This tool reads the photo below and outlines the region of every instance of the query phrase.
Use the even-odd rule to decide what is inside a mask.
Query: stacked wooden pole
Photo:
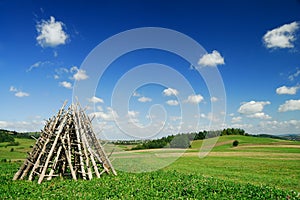
[[[80,107],[79,103],[71,105],[67,110],[65,109],[66,101],[57,114],[57,115],[47,121],[45,126],[32,151],[28,157],[15,175],[13,180],[23,179],[27,178],[31,181],[35,179],[40,183],[45,179],[50,180],[54,177],[58,176],[63,177],[72,177],[75,181],[79,178],[86,180],[91,180],[95,175],[98,179],[104,172],[108,173],[112,172],[115,176],[117,174],[104,150],[96,136],[93,130],[91,120]]]

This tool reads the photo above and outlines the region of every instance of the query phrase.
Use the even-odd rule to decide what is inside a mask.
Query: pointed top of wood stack
[[[112,172],[115,176],[117,174],[112,165],[101,144],[97,138],[93,130],[91,120],[85,113],[80,106],[79,103],[73,104],[67,109],[65,109],[67,102],[65,101],[62,107],[58,112],[57,115],[49,119],[42,131],[41,136],[37,139],[36,143],[28,157],[15,175],[13,180],[24,179],[32,180],[37,179],[40,184],[44,179],[51,180],[54,176],[67,177],[72,177],[75,181],[79,178],[86,180],[90,180],[94,177],[100,178],[101,174],[105,172],[108,173]]]

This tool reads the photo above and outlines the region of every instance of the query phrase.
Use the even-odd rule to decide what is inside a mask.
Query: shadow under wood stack
[[[19,170],[14,176],[13,180],[18,180],[27,179],[31,181],[37,178],[39,185],[45,178],[50,181],[52,178],[57,176],[64,177],[72,177],[75,181],[79,178],[86,180],[91,180],[95,175],[98,179],[103,172],[109,173],[112,172],[115,176],[117,174],[103,148],[97,138],[93,130],[91,121],[81,108],[79,104],[72,104],[67,110],[65,107],[67,102],[65,102],[55,117],[48,120],[32,151]]]

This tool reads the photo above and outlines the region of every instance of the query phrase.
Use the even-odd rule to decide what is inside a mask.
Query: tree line
[[[161,148],[186,148],[190,147],[190,142],[194,140],[200,140],[226,135],[243,135],[247,136],[250,135],[243,130],[244,129],[236,128],[227,128],[227,129],[212,131],[206,131],[206,130],[198,132],[188,133],[183,133],[176,135],[172,135],[153,140],[141,141],[140,144],[139,144],[132,148],[132,150],[148,149]],[[119,144],[123,143],[119,141],[118,144]],[[123,142],[127,143],[126,141]]]

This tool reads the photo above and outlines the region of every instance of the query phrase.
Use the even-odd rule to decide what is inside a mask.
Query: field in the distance
[[[221,136],[215,146],[209,154],[204,158],[199,158],[199,150],[202,144],[202,140],[193,141],[191,146],[188,150],[172,149],[156,149],[122,152],[115,152],[112,157],[117,159],[114,162],[117,167],[130,171],[139,170],[134,168],[139,167],[141,162],[149,170],[158,166],[157,162],[162,166],[166,163],[173,163],[163,168],[164,171],[175,170],[184,173],[192,173],[207,176],[211,176],[240,183],[249,183],[257,185],[264,184],[283,189],[300,191],[300,142],[296,141],[281,140],[268,138],[262,138],[246,136],[234,136]],[[232,142],[237,139],[240,144],[236,147],[232,147]]]
[[[207,157],[200,159],[198,156],[202,141],[194,141],[191,148],[186,151],[178,149],[161,149],[121,152],[115,151],[112,156],[113,163],[117,169],[135,168],[137,163],[141,163],[145,166],[155,166],[155,158],[159,161],[175,161],[157,172],[133,174],[119,171],[119,176],[115,177],[104,175],[102,179],[97,179],[90,181],[67,181],[55,180],[39,185],[25,181],[11,181],[14,173],[21,163],[0,163],[1,171],[0,198],[10,197],[14,198],[26,195],[33,198],[39,195],[45,197],[48,193],[58,198],[75,197],[89,198],[98,197],[119,199],[121,194],[127,199],[134,198],[156,197],[177,199],[180,197],[185,198],[200,198],[211,199],[230,198],[279,199],[290,198],[299,199],[300,185],[300,142],[265,138],[260,138],[245,136],[222,136]],[[24,159],[25,153],[34,142],[33,140],[16,139],[21,143],[16,147],[11,146],[5,147],[0,143],[0,160],[7,159],[13,160]],[[232,140],[239,140],[239,147],[232,147]],[[73,190],[70,194],[65,190]],[[182,156],[177,159],[178,154]]]

